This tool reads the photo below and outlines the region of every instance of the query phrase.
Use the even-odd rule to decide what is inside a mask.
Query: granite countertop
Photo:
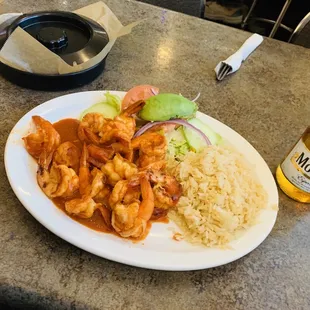
[[[14,124],[28,111],[39,104],[68,92],[44,92],[22,89],[0,78],[1,173],[0,178],[1,195],[0,216],[0,299],[2,303],[24,309],[32,305],[46,309],[254,309],[310,309],[310,207],[293,201],[280,192],[279,214],[275,227],[267,239],[250,254],[228,265],[212,269],[192,272],[166,272],[141,269],[123,265],[103,259],[79,249],[52,234],[32,217],[16,198],[7,181],[3,161],[3,156],[6,139]],[[309,124],[310,100],[310,50],[274,40],[266,39],[256,52],[250,56],[239,72],[219,83],[215,79],[213,70],[218,61],[224,59],[239,47],[249,35],[248,33],[192,17],[133,1],[109,0],[107,3],[124,24],[139,19],[148,18],[145,22],[137,27],[132,34],[119,39],[108,57],[105,72],[91,84],[69,92],[106,89],[127,90],[135,85],[147,83],[157,85],[162,91],[179,92],[188,97],[194,97],[201,91],[200,110],[225,123],[245,137],[263,156],[273,173],[282,158]],[[7,2],[2,6],[5,12],[22,10],[24,12],[55,9],[73,10],[92,2],[85,0],[70,1],[60,0],[16,0]]]

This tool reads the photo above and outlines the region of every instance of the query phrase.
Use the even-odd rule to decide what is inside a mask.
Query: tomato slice
[[[152,96],[156,95],[159,93],[159,89],[156,87],[149,85],[139,85],[129,90],[125,96],[122,102],[122,110],[126,109],[127,108],[134,103],[140,100],[145,100]]]

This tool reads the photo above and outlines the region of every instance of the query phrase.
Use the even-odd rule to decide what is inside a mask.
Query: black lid
[[[79,64],[86,62],[99,54],[109,41],[109,38],[104,28],[94,21],[70,12],[54,11],[52,12],[38,12],[29,14],[25,14],[18,17],[9,25],[0,31],[0,47],[1,49],[7,39],[17,27],[20,27],[45,46],[64,60],[68,65]],[[23,86],[37,89],[42,89],[42,85],[44,85],[43,89],[50,89],[49,83],[44,83],[31,87],[31,83],[18,80],[18,72],[20,72],[20,79],[26,78],[23,71],[15,69],[0,62],[2,69],[2,74],[13,82]],[[73,77],[71,76],[81,75],[80,80],[78,77],[79,83],[75,86],[80,86],[88,82],[94,78],[92,75],[92,68],[71,74],[57,75],[47,75],[28,73],[27,76],[47,77],[52,77],[57,85],[57,77],[64,76]],[[51,89],[61,89],[65,88],[62,81],[58,88],[55,84]],[[93,67],[98,66],[103,69],[104,60]],[[14,70],[13,79],[10,73],[10,69]],[[96,70],[96,77],[98,74],[98,70]],[[75,87],[70,84],[70,88]]]
[[[68,45],[68,40],[67,31],[53,26],[49,26],[51,27],[45,27],[40,29],[36,35],[36,39],[49,49],[53,51],[55,51],[55,53],[59,53],[64,50]]]

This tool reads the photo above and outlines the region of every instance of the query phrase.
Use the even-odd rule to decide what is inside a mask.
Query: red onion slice
[[[173,120],[164,121],[158,122],[150,122],[142,127],[135,133],[134,138],[140,136],[150,129],[155,126],[168,124],[172,124],[181,125],[189,128],[197,132],[203,138],[207,145],[211,145],[211,143],[208,137],[200,130],[186,121],[182,119],[175,119]]]

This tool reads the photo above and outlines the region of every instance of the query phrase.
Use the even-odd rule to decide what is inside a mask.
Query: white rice
[[[254,168],[249,165],[244,157],[230,147],[226,146],[208,146],[201,153],[188,152],[181,161],[177,161],[173,156],[168,157],[168,168],[169,172],[176,176],[178,180],[183,186],[183,195],[178,203],[177,208],[169,213],[169,217],[180,227],[184,236],[185,240],[195,244],[202,244],[209,247],[222,247],[234,239],[243,230],[254,224],[260,211],[267,206],[267,193],[257,179],[254,172]]]

